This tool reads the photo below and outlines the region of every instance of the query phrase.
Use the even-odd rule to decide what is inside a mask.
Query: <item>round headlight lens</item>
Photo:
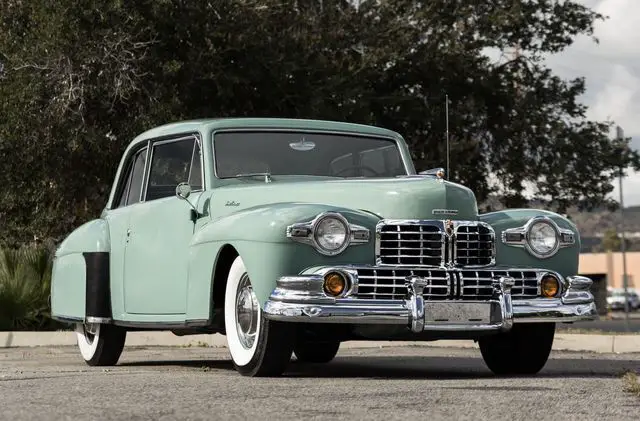
[[[528,243],[530,248],[537,254],[543,256],[551,255],[558,248],[559,240],[556,231],[549,223],[540,221],[542,222],[536,222],[529,228]]]
[[[317,224],[315,232],[315,238],[319,247],[325,251],[331,253],[338,252],[347,245],[348,237],[348,226],[340,219],[333,216],[328,216],[319,221]]]

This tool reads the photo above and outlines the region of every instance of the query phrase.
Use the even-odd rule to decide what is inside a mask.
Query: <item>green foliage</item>
[[[613,229],[609,229],[604,233],[604,237],[602,243],[602,247],[604,251],[613,251],[615,252],[620,251],[621,245],[621,239],[618,235],[617,231]]]
[[[50,250],[44,247],[25,247],[21,249],[0,249],[0,331],[7,330],[46,330],[58,328],[61,326],[50,318],[50,293],[52,264]]]
[[[560,212],[573,203],[587,208],[605,203],[617,168],[640,167],[639,154],[607,138],[611,122],[588,121],[577,99],[585,90],[584,79],[561,80],[545,66],[543,55],[561,52],[579,34],[590,35],[600,15],[574,1],[541,0],[534,2],[450,0],[363,0],[356,2],[333,0],[213,0],[202,2],[142,0],[137,2],[78,0],[5,0],[0,3],[0,154],[4,158],[0,178],[0,241],[10,245],[50,238],[56,241],[83,222],[96,217],[105,204],[123,148],[141,131],[171,121],[203,117],[250,116],[321,118],[381,125],[401,132],[409,142],[418,171],[445,163],[444,94],[450,98],[452,178],[472,188],[480,202],[497,191],[488,181],[495,176],[505,188],[498,192],[507,206],[524,206],[523,192],[527,183],[537,185],[537,199]],[[520,54],[495,63],[484,54],[488,48],[506,53],[518,44]]]

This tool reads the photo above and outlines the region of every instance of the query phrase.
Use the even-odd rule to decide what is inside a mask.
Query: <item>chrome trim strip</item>
[[[93,323],[108,324],[112,322],[112,318],[100,317],[87,316],[86,318],[85,316],[85,323]]]
[[[530,219],[522,226],[514,228],[505,229],[501,234],[501,239],[504,245],[524,248],[533,256],[540,259],[546,259],[552,257],[562,248],[569,247],[575,244],[575,235],[573,231],[569,229],[560,228],[556,222],[547,216],[540,215]],[[552,227],[556,234],[557,242],[556,246],[549,254],[541,254],[532,249],[529,242],[530,236],[530,231],[533,225],[539,222],[543,222],[548,224]]]

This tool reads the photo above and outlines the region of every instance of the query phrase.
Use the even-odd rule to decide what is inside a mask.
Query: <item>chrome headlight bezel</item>
[[[286,237],[294,241],[313,246],[318,253],[328,256],[334,256],[341,253],[352,245],[366,244],[369,240],[370,234],[368,229],[359,225],[351,224],[348,221],[343,215],[337,212],[322,212],[311,221],[293,224],[288,226],[286,230]],[[333,250],[323,247],[318,240],[317,236],[318,226],[328,219],[335,219],[345,227],[345,239],[341,246]]]
[[[529,252],[536,257],[541,258],[547,258],[552,256],[557,253],[560,246],[561,238],[560,234],[559,229],[557,225],[553,224],[546,220],[540,220],[534,221],[529,225],[525,232],[525,236],[526,246]],[[550,250],[546,252],[542,252],[535,247],[533,243],[533,235],[532,235],[534,228],[541,226],[545,226],[550,228],[553,232],[554,245]]]
[[[502,242],[507,245],[512,246],[523,247],[533,256],[539,259],[547,259],[556,255],[561,248],[568,247],[575,244],[575,235],[573,231],[568,229],[560,228],[556,222],[547,216],[537,216],[528,220],[526,224],[520,227],[507,229],[502,232]],[[545,224],[551,227],[555,233],[556,241],[555,247],[547,253],[541,253],[531,246],[531,232],[533,228],[540,224]]]

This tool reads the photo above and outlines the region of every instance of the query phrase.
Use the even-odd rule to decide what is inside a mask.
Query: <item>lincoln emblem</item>
[[[453,230],[454,224],[452,220],[446,220],[445,223],[445,227],[447,235],[451,236],[453,234]]]

